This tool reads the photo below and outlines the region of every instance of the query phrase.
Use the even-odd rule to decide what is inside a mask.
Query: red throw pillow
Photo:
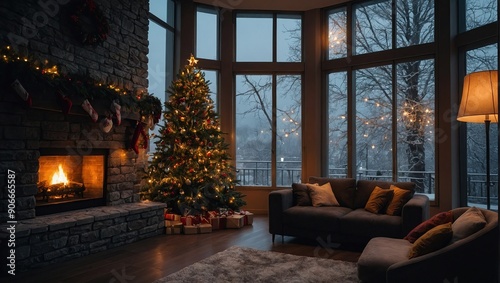
[[[410,243],[414,243],[419,237],[423,235],[428,231],[437,226],[443,224],[454,221],[453,220],[453,216],[451,211],[445,211],[447,212],[442,212],[435,215],[426,221],[420,224],[412,230],[409,233],[404,239],[409,241]]]

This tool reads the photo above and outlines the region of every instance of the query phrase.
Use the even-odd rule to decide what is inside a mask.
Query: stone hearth
[[[53,89],[43,89],[41,85],[25,83],[25,87],[32,99],[32,107],[28,106],[12,88],[10,83],[17,78],[23,84],[23,76],[13,78],[2,77],[0,95],[0,218],[0,246],[4,249],[11,236],[9,228],[15,225],[15,239],[16,269],[23,269],[58,262],[96,252],[159,234],[164,233],[162,216],[164,204],[140,201],[139,192],[142,179],[141,173],[147,165],[147,152],[141,148],[139,155],[129,148],[140,114],[127,109],[126,105],[122,105],[121,125],[115,124],[108,133],[101,127],[100,120],[110,116],[111,98],[97,95],[92,99],[82,93],[64,93],[72,100],[72,109],[65,115],[60,100]],[[140,93],[147,90],[148,46],[148,0],[96,1],[109,25],[109,33],[104,41],[94,45],[83,45],[68,24],[68,16],[74,8],[71,1],[19,1],[9,0],[0,2],[0,9],[6,16],[0,18],[0,32],[10,35],[0,40],[0,48],[15,45],[35,58],[61,66],[60,75],[67,73],[85,76],[114,89],[125,89]],[[40,157],[47,151],[65,152],[84,156],[96,150],[104,153],[102,181],[102,196],[99,201],[87,203],[76,199],[43,213],[36,210],[40,207],[39,181]],[[81,105],[87,97],[100,117],[94,123]],[[11,180],[15,180],[15,194],[11,194],[7,188]],[[0,248],[0,256],[5,260],[10,253]],[[86,178],[75,182],[88,183]],[[12,42],[9,38],[23,39]]]

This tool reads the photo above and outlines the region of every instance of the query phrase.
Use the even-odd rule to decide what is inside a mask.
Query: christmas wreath
[[[109,24],[99,8],[93,0],[79,0],[70,16],[70,19],[74,26],[76,32],[79,37],[80,41],[84,44],[94,45],[106,40],[109,30]]]

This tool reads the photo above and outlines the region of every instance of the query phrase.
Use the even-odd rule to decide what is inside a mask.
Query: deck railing
[[[271,186],[271,161],[239,160],[237,163],[237,178],[242,186]],[[416,192],[431,194],[435,193],[435,171],[398,171],[398,181],[405,181],[414,182],[420,185]],[[280,161],[276,163],[277,168],[276,172],[277,186],[289,186],[295,182],[302,182],[301,177],[302,167],[301,161]],[[486,202],[486,175],[483,173],[468,173],[467,182],[467,196],[474,199],[475,202]],[[370,170],[363,169],[358,171],[356,178],[359,179],[392,181],[392,171]],[[346,168],[330,168],[328,175],[333,178],[344,178],[347,174]],[[498,174],[492,174],[491,179],[490,188],[496,188],[498,181]],[[497,190],[491,189],[491,193],[492,203],[498,199]]]

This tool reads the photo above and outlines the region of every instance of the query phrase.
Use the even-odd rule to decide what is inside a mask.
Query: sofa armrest
[[[293,194],[292,189],[280,189],[282,190],[273,191],[269,193],[269,210],[268,214],[269,218],[269,232],[274,235],[275,234],[283,235],[283,226],[282,215],[283,211],[293,206]]]
[[[429,219],[430,215],[430,203],[429,199],[426,195],[420,194],[416,194],[403,206],[402,213],[402,220],[403,236],[407,235],[410,231],[425,220]]]

